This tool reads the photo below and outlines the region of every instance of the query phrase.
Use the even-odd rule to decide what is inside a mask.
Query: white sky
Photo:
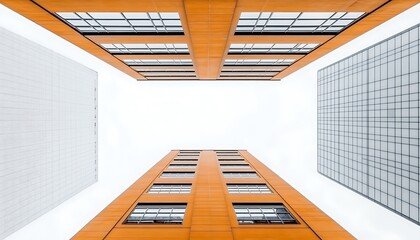
[[[125,189],[172,149],[210,149],[215,148],[246,149],[278,174],[359,239],[419,239],[420,227],[317,173],[316,168],[316,110],[316,78],[317,70],[410,27],[420,22],[420,3],[418,5],[296,72],[280,82],[211,82],[166,81],[160,82],[137,82],[109,65],[0,5],[0,26],[21,35],[79,62],[99,72],[99,182],[93,185],[10,236],[7,240],[41,239],[46,240],[68,239],[72,236]]]

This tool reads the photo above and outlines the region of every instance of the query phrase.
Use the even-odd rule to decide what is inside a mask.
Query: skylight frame
[[[289,66],[294,63],[297,59],[225,59],[224,64],[224,66]]]
[[[188,44],[184,43],[179,43],[169,44],[171,43],[163,44],[157,44],[153,43],[149,44],[125,43],[104,43],[100,45],[110,53],[113,54],[153,54],[157,55],[162,54],[189,54]]]
[[[244,44],[238,44],[232,43],[229,48],[228,54],[306,54],[314,50],[314,49],[320,45],[317,43],[277,43],[279,44],[272,43],[264,44],[266,43]]]
[[[193,66],[193,64],[192,59],[123,59],[124,63],[128,65],[129,66]]]
[[[98,34],[102,35],[111,34],[122,34],[126,33],[133,34],[159,34],[184,35],[184,32],[179,14],[176,12],[57,12],[54,14],[68,24],[83,34]]]
[[[319,34],[337,34],[353,24],[360,19],[367,13],[364,12],[242,12],[239,19],[235,32],[236,35],[245,34],[298,34],[302,33]]]

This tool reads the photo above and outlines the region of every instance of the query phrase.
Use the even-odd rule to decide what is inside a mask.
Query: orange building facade
[[[170,239],[175,240],[198,239],[300,239],[354,239],[353,236],[258,160],[245,150],[173,150],[140,178],[76,234],[72,239]]]
[[[261,0],[90,0],[0,0],[2,4],[97,57],[139,81],[174,80],[243,80],[278,81],[335,49],[417,4],[419,0]]]

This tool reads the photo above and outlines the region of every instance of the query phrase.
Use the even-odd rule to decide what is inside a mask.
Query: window
[[[239,157],[233,156],[228,156],[224,157],[218,157],[218,160],[221,161],[244,161],[244,159],[242,157],[238,156]]]
[[[224,66],[287,66],[292,64],[295,60],[296,59],[225,59]]]
[[[191,192],[191,184],[153,184],[153,186],[149,189],[148,193],[153,194],[187,194]]]
[[[182,224],[186,209],[187,204],[138,204],[133,211],[129,216],[124,223],[127,224]]]
[[[318,33],[337,33],[353,23],[364,15],[364,12],[242,12],[237,26],[235,34],[241,34],[287,33],[297,33],[301,32]]]
[[[181,152],[176,155],[178,156],[194,156],[198,157],[200,155],[199,151],[198,153],[194,152]]]
[[[129,12],[124,13],[118,12],[57,12],[56,14],[67,23],[75,28],[82,33],[93,34],[128,33],[157,34],[177,34],[175,35],[183,34],[183,30],[179,15],[177,12]]]
[[[192,66],[192,60],[190,59],[126,59],[122,60],[128,65],[131,66]]]
[[[319,45],[315,43],[311,44],[306,44],[294,43],[286,44],[282,43],[278,44],[263,44],[257,43],[259,44],[231,44],[228,54],[272,54],[295,53],[308,53]]]
[[[192,178],[194,176],[194,172],[163,172],[161,176],[161,178]]]
[[[227,156],[236,155],[234,156],[238,155],[238,156],[240,155],[237,150],[217,150],[215,151],[218,156],[224,155]]]
[[[191,169],[196,168],[197,165],[195,164],[170,164],[168,168],[169,169],[185,168],[187,168]]]
[[[193,159],[198,160],[198,156],[177,156],[173,159],[176,160],[184,160]]]
[[[223,172],[224,177],[227,178],[258,178],[258,174],[257,176],[256,172]]]
[[[250,165],[248,164],[222,164],[219,166],[223,169],[233,169],[235,168],[246,169],[250,168]]]
[[[198,161],[198,159],[190,158],[184,158],[178,159],[180,158],[176,158],[172,160],[175,161]]]
[[[279,71],[273,71],[269,72],[259,71],[251,72],[253,71],[224,71],[222,70],[220,77],[260,77],[272,77],[279,73],[277,72]]]
[[[243,67],[239,66],[226,66],[222,68],[222,72],[228,74],[260,74],[258,73],[265,74],[270,74],[277,73],[285,69],[287,67],[285,66],[247,66]],[[220,156],[225,156],[227,155],[221,154],[217,155]]]
[[[247,194],[245,193],[254,194],[269,194],[273,192],[268,188],[266,184],[227,184],[228,190],[229,193],[234,194],[238,193],[241,194]]]
[[[217,155],[226,154],[237,154],[235,155],[240,154],[236,151],[217,151],[216,153]]]
[[[224,162],[229,161],[242,162],[246,161],[244,159],[240,158],[219,158],[218,161]]]
[[[109,44],[101,44],[101,46],[111,53],[114,54],[188,54],[189,52],[187,44],[145,44],[127,43],[125,44],[111,43]]]
[[[137,72],[141,73],[144,77],[150,78],[148,77],[195,77],[196,75],[194,71],[178,71],[180,70],[173,71],[175,70],[167,71],[147,71],[141,70]]]
[[[239,224],[295,224],[299,223],[296,220],[283,204],[233,204],[236,216]]]
[[[201,152],[201,150],[180,150],[179,153],[182,154],[186,153],[187,155],[188,153],[195,154],[200,154]]]

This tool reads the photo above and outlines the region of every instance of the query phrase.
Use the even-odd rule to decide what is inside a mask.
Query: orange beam
[[[194,55],[194,64],[196,68],[197,76],[200,79],[215,79],[218,77],[220,69],[223,63],[224,50],[227,44],[227,38],[226,37],[229,33],[234,11],[235,12],[236,0],[203,0],[199,1],[195,0],[185,0],[184,3],[191,41],[191,48]]]

